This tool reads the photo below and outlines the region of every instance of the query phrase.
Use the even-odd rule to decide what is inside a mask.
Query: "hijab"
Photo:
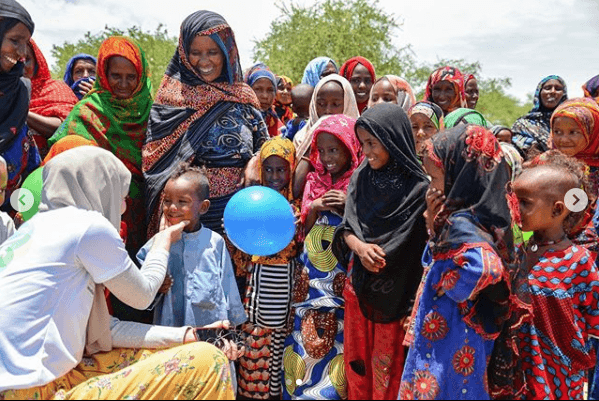
[[[338,190],[346,192],[352,174],[362,161],[361,150],[361,146],[354,132],[355,119],[345,115],[339,114],[324,117],[318,122],[314,131],[311,143],[310,161],[315,171],[308,174],[302,202],[301,213],[302,222],[304,223],[313,201],[320,198],[330,190]],[[320,159],[320,155],[317,148],[317,138],[322,133],[327,133],[334,136],[343,143],[350,155],[351,159],[350,168],[334,183],[331,175],[326,169]]]
[[[408,118],[415,114],[422,114],[426,116],[431,121],[438,131],[444,130],[445,128],[443,113],[442,109],[434,103],[427,101],[421,101],[414,104],[408,111]]]
[[[575,98],[564,102],[554,111],[551,118],[552,136],[553,138],[553,128],[555,119],[559,117],[568,117],[575,121],[586,139],[586,148],[574,156],[576,158],[585,162],[588,166],[599,167],[599,106],[594,99],[584,98]]]
[[[69,150],[57,156],[45,165],[43,171],[43,184],[39,212],[42,213],[70,206],[86,210],[98,212],[113,224],[118,233],[120,227],[122,202],[129,190],[131,175],[126,166],[110,152],[97,147],[85,146]],[[86,350],[89,355],[102,351],[106,352],[112,350],[112,336],[110,330],[110,316],[106,302],[103,285],[95,285],[94,298],[87,328]]]
[[[312,142],[313,134],[313,128],[319,119],[317,111],[317,100],[318,94],[322,87],[331,81],[338,82],[342,87],[344,94],[344,108],[342,114],[355,119],[359,118],[359,112],[351,84],[344,78],[336,74],[331,74],[321,80],[316,86],[312,96],[309,112],[309,119],[305,127],[296,134],[294,138],[294,144],[296,148],[296,159],[298,162],[300,158],[305,155]]]
[[[64,122],[48,142],[51,146],[68,135],[78,135],[95,142],[101,147],[112,152],[124,163],[134,176],[141,177],[141,150],[146,133],[148,118],[152,104],[150,74],[145,54],[139,45],[131,39],[117,36],[106,39],[102,44],[99,50],[97,76],[93,89],[77,104]],[[125,58],[134,65],[138,76],[137,86],[130,98],[126,99],[117,99],[113,94],[108,81],[108,65],[110,58],[118,56]],[[142,194],[140,188],[132,188],[132,197],[139,198]]]
[[[377,80],[373,85],[375,85],[382,80],[387,80],[394,87],[396,92],[398,105],[405,111],[409,110],[411,106],[416,103],[416,99],[412,88],[406,80],[400,77],[393,75],[385,75]],[[372,107],[373,106],[370,101],[368,107]]]
[[[293,201],[293,193],[292,189],[293,183],[293,167],[295,164],[295,149],[292,142],[289,139],[281,137],[274,137],[263,143],[260,153],[259,161],[257,165],[257,169],[261,178],[261,182],[260,185],[264,185],[264,179],[262,176],[262,164],[271,156],[277,156],[288,162],[291,170],[291,178],[288,187],[284,190],[283,194],[288,201]]]
[[[463,108],[467,107],[464,76],[458,68],[447,66],[445,66],[438,69],[431,74],[427,82],[424,99],[431,102],[434,102],[432,94],[434,86],[439,82],[444,81],[450,82],[454,87],[454,89],[459,99],[459,105]]]
[[[444,117],[445,128],[452,128],[458,125],[463,124],[473,124],[478,125],[484,127],[488,127],[488,123],[484,117],[481,113],[475,110],[467,108],[459,108],[448,114]]]
[[[269,80],[274,88],[275,97],[276,99],[277,85],[277,80],[275,76],[266,65],[259,63],[250,69],[250,70],[245,81],[251,88],[260,79],[264,78]],[[283,125],[277,116],[274,105],[269,110],[261,111],[263,118],[267,125],[269,132],[269,136],[272,137],[279,135],[279,130]]]
[[[597,101],[599,98],[599,75],[597,75],[585,83],[582,87],[584,94],[585,97],[593,98]]]
[[[536,89],[534,97],[533,107],[528,114],[516,120],[512,128],[515,135],[523,135],[530,138],[539,145],[541,152],[549,150],[550,124],[551,116],[555,109],[549,109],[544,106],[541,99],[541,92],[545,83],[551,80],[557,80],[564,86],[564,93],[562,97],[558,102],[558,106],[568,99],[566,82],[560,77],[556,75],[550,75],[541,80]],[[527,150],[530,146],[523,145],[521,150]]]
[[[275,102],[274,104],[277,115],[283,124],[287,124],[288,122],[294,118],[294,113],[291,106],[291,103],[287,104],[284,104],[279,101],[277,97],[275,97]],[[276,75],[277,90],[281,83],[283,86],[290,85],[293,87],[293,81],[289,77],[282,75]]]
[[[351,82],[351,79],[354,71],[357,66],[360,65],[364,66],[370,74],[373,85],[376,80],[376,74],[375,69],[373,65],[369,60],[365,58],[360,56],[355,57],[351,58],[344,63],[340,69],[339,74]],[[368,102],[358,103],[358,107],[360,115],[368,105]]]
[[[168,66],[156,96],[149,119],[147,136],[142,150],[143,158],[143,170],[146,181],[146,199],[148,215],[152,215],[157,209],[161,191],[179,163],[190,159],[202,145],[204,137],[220,115],[228,110],[234,103],[250,105],[259,110],[260,106],[254,91],[243,80],[238,51],[233,31],[223,17],[211,11],[198,11],[186,17],[181,26],[178,47]],[[210,37],[219,47],[225,58],[222,75],[214,82],[205,82],[189,62],[189,51],[194,38],[199,35]]]
[[[21,131],[25,126],[29,108],[30,87],[28,87],[29,81],[21,79],[25,65],[20,60],[10,71],[6,72],[0,73],[0,153],[8,149],[14,139]],[[31,34],[33,34],[34,28],[34,24],[27,10],[14,0],[0,0],[0,39],[0,43],[2,42],[5,34],[20,22],[26,26]]]
[[[43,161],[42,166],[47,163],[56,156],[68,150],[81,146],[98,146],[96,142],[89,140],[77,135],[68,135],[55,143],[50,149]]]
[[[322,74],[330,62],[334,65],[336,72],[338,72],[338,67],[333,59],[326,57],[318,57],[309,62],[305,69],[303,77],[301,83],[308,84],[314,87],[316,87],[322,77]]]
[[[80,101],[83,96],[79,91],[79,86],[81,82],[90,80],[90,77],[80,79],[74,82],[73,74],[73,70],[77,62],[83,60],[97,65],[97,59],[93,56],[85,53],[81,53],[74,56],[68,61],[63,79],[63,80],[71,89]]]
[[[372,273],[363,267],[358,257],[353,258],[352,282],[363,314],[367,318],[378,323],[386,323],[402,318],[408,314],[423,272],[421,259],[428,237],[423,213],[426,208],[425,196],[429,181],[418,160],[410,122],[404,110],[398,105],[386,103],[366,110],[356,123],[356,128],[362,128],[378,139],[391,155],[388,164],[379,170],[373,170],[367,161],[363,162],[353,175],[349,187],[343,222],[336,233],[335,243],[341,240],[343,231],[353,232],[362,242],[379,245],[386,253],[386,267],[378,274]],[[345,259],[337,252],[338,261]]]

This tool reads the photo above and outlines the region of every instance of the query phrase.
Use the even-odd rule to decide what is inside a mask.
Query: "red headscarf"
[[[551,119],[551,139],[553,135],[554,122],[557,117],[567,117],[573,119],[577,124],[585,137],[587,144],[586,148],[582,151],[574,156],[576,158],[586,163],[587,165],[595,167],[599,166],[599,105],[594,99],[588,98],[578,98],[564,101],[553,113]]]
[[[432,91],[435,84],[442,81],[447,81],[452,83],[459,97],[460,105],[459,107],[466,108],[467,106],[465,90],[465,84],[464,77],[460,70],[454,67],[446,66],[438,69],[431,74],[429,78],[426,86],[424,100],[434,102],[432,95]]]
[[[37,67],[36,72],[31,79],[32,89],[29,111],[47,117],[57,117],[64,121],[71,111],[78,100],[72,90],[63,81],[53,80],[46,60],[41,51],[32,38],[29,45],[32,49]],[[37,144],[45,148],[47,145],[46,139],[37,135],[35,137]]]
[[[324,194],[330,190],[338,190],[346,192],[352,175],[363,159],[361,152],[361,146],[356,135],[354,130],[356,119],[341,114],[322,117],[315,126],[310,155],[310,161],[313,166],[315,171],[308,174],[302,205],[302,222],[304,222],[308,214],[312,202],[317,199],[321,198]],[[327,133],[333,135],[343,143],[348,150],[351,156],[351,164],[349,169],[334,184],[331,175],[325,168],[321,161],[317,146],[317,138],[322,133]]]
[[[351,58],[344,63],[341,68],[339,74],[351,82],[351,78],[353,74],[354,70],[358,65],[362,65],[367,68],[371,76],[373,84],[376,80],[376,76],[375,69],[372,63],[368,60],[360,56],[355,57]],[[361,114],[368,104],[368,101],[363,103],[358,103],[358,107],[360,114]]]

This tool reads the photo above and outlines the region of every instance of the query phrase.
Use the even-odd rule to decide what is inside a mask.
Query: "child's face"
[[[410,118],[412,129],[413,136],[415,141],[415,147],[418,154],[422,154],[425,142],[437,133],[438,131],[432,120],[425,115],[421,113],[414,113]]]
[[[288,187],[291,177],[291,169],[288,161],[276,155],[271,155],[262,164],[262,171],[263,185],[280,192],[281,191]]]
[[[531,179],[526,176],[521,176],[513,182],[513,189],[515,194],[518,199],[522,225],[522,230],[526,232],[531,231],[538,231],[545,230],[552,227],[555,223],[552,218],[555,204],[544,191],[539,191],[538,187]]]
[[[370,166],[373,170],[378,170],[384,167],[389,161],[390,156],[388,151],[384,145],[373,135],[368,131],[358,126],[356,130],[360,142],[362,145],[362,149],[363,153],[367,159]]]
[[[372,106],[382,103],[391,103],[396,104],[398,103],[397,96],[397,92],[394,86],[386,79],[382,79],[375,84],[372,88],[370,99]]]
[[[499,142],[511,143],[512,141],[512,133],[510,130],[506,129],[502,129],[496,136]]]
[[[193,181],[182,176],[178,178],[169,180],[166,185],[164,190],[163,213],[169,225],[175,225],[182,221],[188,220],[189,224],[185,227],[184,231],[189,232],[197,231],[201,225],[200,217],[207,212],[210,205],[209,201],[201,198],[198,193],[197,184]]]
[[[289,105],[292,101],[291,96],[291,92],[292,88],[291,83],[286,83],[281,79],[277,88],[276,98],[281,104],[285,105]]]
[[[344,92],[339,82],[331,81],[321,87],[316,97],[316,109],[318,118],[320,118],[328,115],[343,114],[344,108]]]
[[[349,168],[351,161],[351,155],[345,145],[335,136],[327,133],[320,133],[317,138],[317,147],[321,161],[328,173],[330,173],[334,180],[342,176]]]
[[[587,141],[581,129],[576,122],[576,121],[568,117],[558,117],[554,119],[552,129],[552,139],[556,148],[568,156],[574,156],[584,150],[587,145]]]
[[[309,118],[309,108],[311,100],[311,96],[305,95],[292,95],[292,109],[295,114],[300,118]]]
[[[270,109],[274,103],[275,97],[275,89],[271,81],[267,78],[261,78],[256,81],[252,87],[260,103],[260,107],[262,111],[266,111]]]

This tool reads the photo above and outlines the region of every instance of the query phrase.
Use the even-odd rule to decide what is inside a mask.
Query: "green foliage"
[[[276,73],[287,75],[298,83],[301,79],[306,65],[314,58],[325,55],[332,58],[340,65],[349,58],[360,55],[372,61],[377,69],[377,74],[391,74],[402,75],[406,69],[406,60],[410,58],[409,47],[398,49],[393,45],[393,38],[401,25],[394,16],[386,13],[379,7],[377,1],[359,0],[325,0],[310,7],[299,6],[291,2],[277,5],[282,15],[271,23],[270,31],[264,39],[255,42],[254,53],[254,61],[262,61]]]
[[[153,33],[149,31],[145,32],[138,27],[134,26],[125,31],[118,29],[106,26],[103,32],[96,34],[86,33],[83,38],[74,43],[65,42],[61,45],[53,45],[52,54],[56,60],[56,64],[52,68],[52,74],[55,79],[62,79],[68,62],[71,57],[79,53],[87,53],[96,56],[101,45],[106,39],[112,36],[126,36],[135,39],[144,51],[146,55],[150,69],[151,79],[154,92],[156,91],[163,77],[164,72],[175,51],[177,44],[177,38],[169,36],[166,28],[161,23]]]
[[[458,67],[464,74],[473,74],[477,77],[480,93],[480,97],[477,108],[491,123],[511,126],[516,119],[529,111],[532,106],[531,102],[523,105],[514,97],[507,94],[507,90],[511,85],[510,78],[485,78],[480,63],[463,60],[439,60],[436,64],[419,63],[408,44],[398,50],[393,43],[396,33],[401,27],[399,19],[380,8],[377,0],[325,0],[309,7],[299,5],[290,0],[277,5],[282,15],[271,23],[270,31],[264,39],[255,41],[254,52],[254,61],[261,61],[268,65],[274,72],[289,76],[297,83],[301,80],[305,68],[309,61],[318,56],[327,56],[333,58],[339,65],[349,58],[359,55],[368,59],[375,65],[378,76],[389,74],[402,76],[408,80],[418,94],[417,98],[421,99],[429,76],[436,68],[446,65]]]

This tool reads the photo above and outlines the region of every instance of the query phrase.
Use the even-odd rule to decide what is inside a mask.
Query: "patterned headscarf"
[[[528,114],[516,120],[512,128],[515,136],[514,142],[521,150],[526,151],[536,142],[539,146],[542,152],[549,150],[550,125],[551,115],[555,109],[548,109],[542,104],[541,97],[541,92],[545,84],[550,80],[557,80],[564,86],[564,93],[562,97],[558,102],[558,106],[568,99],[566,82],[560,77],[556,75],[550,75],[541,80],[536,89],[534,97],[533,107]]]
[[[32,88],[31,99],[29,107],[30,111],[46,117],[57,117],[64,121],[78,101],[72,90],[62,81],[53,80],[46,60],[36,43],[31,39],[29,45],[33,52],[36,65],[35,73],[31,80]],[[47,146],[47,139],[37,134],[35,138],[39,148],[44,148]]]
[[[451,82],[459,99],[459,103],[460,107],[467,107],[464,76],[458,68],[447,66],[438,69],[431,74],[429,78],[426,86],[424,100],[434,102],[432,94],[433,88],[438,82],[445,81]]]
[[[73,70],[77,62],[83,60],[97,65],[97,59],[93,56],[85,53],[81,53],[74,56],[70,59],[66,66],[65,73],[63,78],[64,82],[68,85],[80,101],[83,96],[79,91],[79,86],[81,82],[90,80],[90,78],[84,78],[74,81],[73,74]]]
[[[304,155],[312,143],[313,135],[313,128],[319,119],[317,111],[317,100],[318,94],[322,87],[331,81],[338,82],[343,89],[344,95],[344,104],[343,115],[356,119],[360,116],[351,84],[344,78],[336,74],[331,74],[320,81],[313,92],[309,110],[309,120],[305,127],[295,136],[294,141],[296,148],[297,161]]]
[[[408,118],[415,114],[422,114],[429,118],[434,125],[437,129],[437,131],[441,131],[445,128],[443,115],[443,111],[439,106],[434,103],[427,101],[420,101],[413,105],[408,111]]]
[[[245,82],[251,87],[260,79],[265,78],[269,80],[273,86],[276,97],[277,87],[277,81],[275,76],[266,65],[262,63],[258,63],[249,70]],[[272,137],[279,135],[279,129],[283,126],[275,110],[274,103],[269,110],[264,111],[260,110],[269,130],[269,136]]]
[[[576,122],[583,134],[586,140],[586,148],[582,151],[574,156],[583,161],[588,165],[594,167],[599,167],[599,105],[594,99],[584,98],[575,98],[562,103],[554,112],[551,118],[551,142],[553,142],[553,131],[555,119],[559,117],[566,117],[570,118]]]
[[[335,66],[336,72],[338,72],[338,67],[333,59],[326,57],[319,57],[314,59],[306,66],[303,77],[301,82],[316,87],[321,79],[321,76],[330,62]]]
[[[104,41],[99,50],[97,77],[93,88],[82,101],[78,103],[65,121],[48,142],[52,145],[67,135],[78,135],[95,142],[101,147],[112,152],[123,162],[134,176],[142,177],[142,163],[141,150],[146,133],[148,117],[152,106],[151,87],[149,76],[149,69],[144,52],[138,44],[131,39],[123,37],[111,37]],[[108,63],[111,57],[124,57],[134,65],[138,76],[137,86],[130,98],[126,99],[117,99],[113,94],[108,81]],[[141,189],[132,185],[131,192],[131,198],[137,198],[143,196]]]
[[[412,88],[408,82],[404,79],[400,77],[393,75],[386,75],[381,77],[374,83],[373,87],[382,80],[387,80],[395,88],[397,96],[398,105],[406,112],[416,103],[416,99]],[[370,100],[368,107],[372,107],[372,103]]]
[[[281,137],[274,137],[265,142],[262,146],[260,153],[260,157],[257,166],[261,179],[261,185],[264,185],[264,180],[262,176],[262,166],[265,160],[271,156],[277,156],[287,161],[289,164],[291,171],[291,178],[288,186],[285,190],[284,196],[291,202],[293,199],[293,193],[292,189],[293,183],[293,168],[295,164],[295,148],[293,144],[289,139]]]
[[[345,115],[332,115],[321,118],[318,122],[314,131],[311,143],[310,161],[315,171],[308,174],[302,205],[302,221],[304,223],[313,201],[320,198],[328,191],[333,189],[345,192],[346,191],[353,173],[363,160],[363,155],[361,158],[361,146],[354,131],[356,119]],[[334,183],[331,174],[329,174],[320,159],[320,155],[317,148],[317,138],[322,133],[327,133],[333,135],[343,143],[351,155],[351,164],[347,171]]]
[[[599,75],[597,75],[585,83],[582,87],[584,94],[585,97],[594,98],[595,100],[599,100]]]
[[[360,56],[355,57],[351,58],[344,63],[340,69],[339,74],[351,82],[351,78],[355,69],[358,65],[362,65],[369,71],[373,84],[376,80],[376,75],[375,68],[371,62],[367,59]],[[367,106],[368,102],[358,103],[358,107],[360,114],[361,114]]]
[[[473,124],[488,128],[488,123],[482,114],[478,111],[467,108],[460,108],[446,115],[444,119],[446,128],[451,128],[456,126],[460,124]]]

